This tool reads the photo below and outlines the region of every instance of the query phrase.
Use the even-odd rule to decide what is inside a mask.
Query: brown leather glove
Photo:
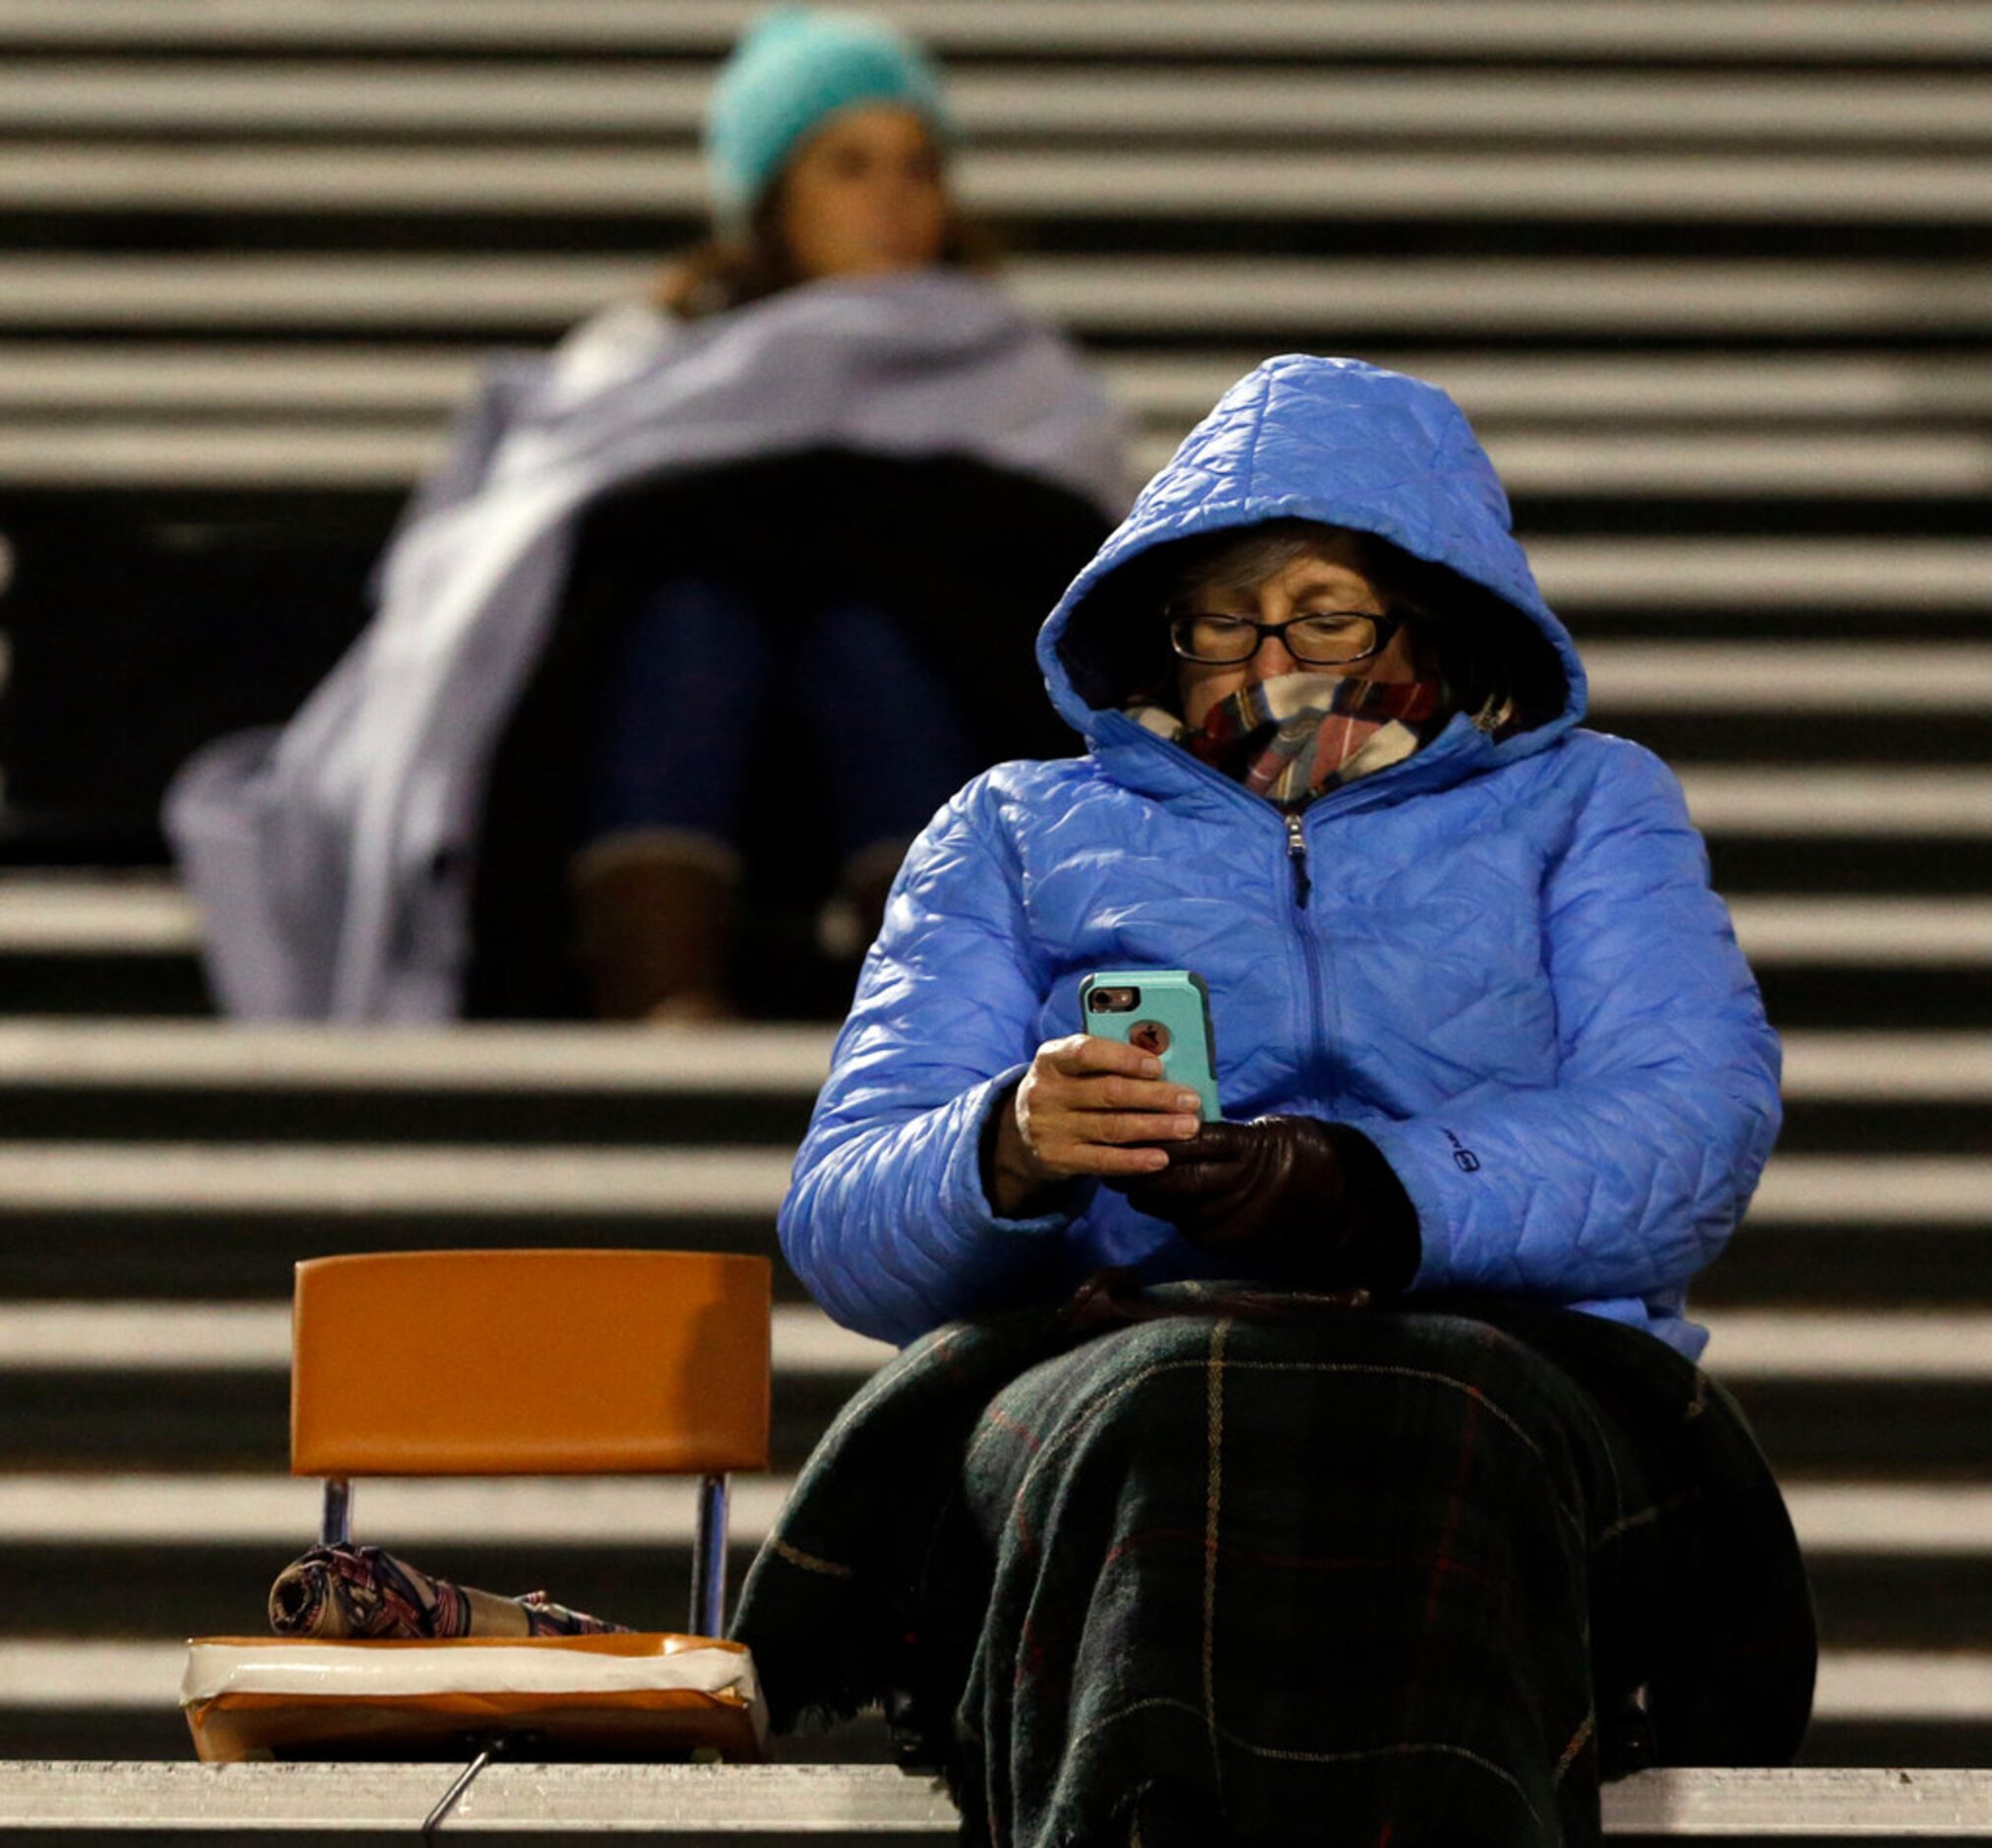
[[[1171,1165],[1160,1173],[1114,1183],[1138,1209],[1168,1221],[1204,1250],[1267,1264],[1291,1281],[1323,1286],[1359,1285],[1383,1291],[1401,1291],[1414,1276],[1421,1257],[1416,1211],[1392,1168],[1370,1140],[1351,1127],[1303,1116],[1268,1116],[1244,1123],[1211,1122],[1191,1140],[1166,1145]]]

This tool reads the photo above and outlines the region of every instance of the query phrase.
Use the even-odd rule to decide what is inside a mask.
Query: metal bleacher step
[[[600,1238],[709,1240],[733,1249],[762,1248],[829,1041],[821,1027],[686,1036],[631,1029],[461,1028],[450,1034],[135,1021],[83,1024],[17,1019],[0,1026],[0,1101],[19,1140],[0,1146],[0,1277],[12,1294],[44,1300],[137,1291],[174,1299],[280,1297],[293,1261],[331,1251],[457,1241],[574,1244]],[[1848,1301],[1872,1289],[1877,1307],[1909,1290],[1923,1304],[1992,1292],[1992,1244],[1976,1234],[1992,1217],[1985,1161],[1992,1052],[1953,1015],[1942,1031],[1788,1033],[1786,1135],[1747,1232],[1705,1281],[1704,1300],[1734,1308],[1762,1295],[1783,1304]],[[71,1255],[87,1240],[97,1263],[80,1274]]]
[[[1320,69],[1303,74],[1247,66],[1214,73],[1192,64],[1105,61],[1015,71],[970,67],[950,80],[950,110],[971,140],[1001,145],[1037,137],[1081,142],[1234,140],[1242,127],[1291,143],[1393,139],[1418,142],[1633,140],[1645,145],[1814,145],[1828,131],[1836,144],[1972,149],[1992,136],[1992,108],[1983,86],[1968,77],[1879,72],[1804,77],[1784,72],[1691,76],[1634,69],[1594,75],[1583,86],[1525,69],[1486,72]],[[696,140],[708,96],[705,70],[666,59],[592,58],[587,44],[556,60],[454,58],[445,71],[271,54],[145,62],[129,44],[112,60],[49,57],[0,76],[0,120],[20,134],[39,130],[113,140],[141,134],[275,135],[311,142],[356,134],[419,137],[430,144],[466,137],[540,136],[665,145]]]
[[[0,1726],[10,1714],[119,1709],[164,1719],[160,1731],[185,1728],[174,1707],[185,1661],[184,1639],[150,1642],[88,1641],[69,1643],[0,1641]],[[1823,1733],[1840,1722],[1884,1717],[1905,1726],[1921,1722],[1935,1728],[1979,1714],[1992,1699],[1992,1653],[1847,1650],[1823,1654],[1815,1702],[1815,1728]]]
[[[1983,264],[1970,261],[1637,259],[1212,257],[1192,263],[1161,257],[1018,259],[1004,271],[1010,290],[1027,306],[1086,336],[1137,336],[1152,340],[1295,338],[1313,346],[1327,334],[1401,344],[1406,337],[1699,338],[1727,343],[1764,337],[1982,339],[1992,324]],[[657,259],[591,256],[339,255],[92,256],[14,252],[0,258],[0,330],[65,329],[70,337],[106,330],[435,330],[542,340],[605,303],[642,292],[656,273]]]
[[[1573,162],[1562,153],[1344,152],[1332,146],[1287,152],[1235,152],[1220,165],[1192,151],[971,149],[961,157],[957,182],[963,203],[986,216],[1052,216],[1064,218],[1378,221],[1747,222],[1893,223],[1903,219],[1968,229],[1992,222],[1992,177],[1973,154],[1862,152],[1858,155],[1621,151],[1608,162]],[[696,152],[560,147],[283,147],[26,141],[0,147],[0,208],[15,213],[167,215],[205,209],[249,214],[570,217],[696,222],[706,207],[706,176]]]
[[[291,1346],[288,1303],[60,1300],[0,1305],[0,1373],[69,1378],[91,1374],[286,1379]],[[1731,1309],[1704,1318],[1714,1339],[1716,1372],[1726,1384],[1792,1378],[1873,1385],[1949,1380],[1975,1386],[1992,1386],[1992,1310],[1866,1310],[1765,1313]],[[785,1302],[773,1311],[773,1364],[783,1379],[830,1379],[848,1392],[891,1355],[891,1345],[838,1325],[816,1308]],[[0,1445],[17,1446],[18,1433],[0,1434]],[[283,1434],[273,1425],[268,1440],[278,1445]]]
[[[268,1589],[281,1568],[313,1544],[316,1498],[311,1485],[277,1479],[133,1477],[54,1487],[25,1478],[21,1488],[62,1503],[63,1519],[36,1522],[8,1507],[8,1559],[0,1573],[11,1595],[29,1598],[32,1618],[14,1641],[62,1638],[97,1648],[118,1640],[161,1642],[190,1634],[253,1634],[266,1628]],[[500,1501],[464,1497],[421,1519],[406,1496],[380,1499],[369,1483],[363,1540],[381,1544],[427,1569],[500,1593],[542,1587],[570,1605],[646,1628],[681,1624],[683,1588],[691,1558],[689,1515],[677,1522],[657,1497],[615,1514],[585,1495],[533,1521]],[[1945,1513],[1937,1492],[1798,1482],[1786,1486],[1808,1549],[1808,1566],[1829,1649],[1841,1658],[1919,1655],[1939,1670],[1944,1659],[1981,1646],[1992,1598],[1992,1563],[1982,1534],[1947,1535],[1944,1544],[1918,1549],[1901,1544],[1908,1522]],[[0,1639],[0,1756],[20,1756],[28,1741],[9,1734],[13,1715],[37,1705],[83,1707],[85,1699],[34,1700],[19,1651]],[[1855,1504],[1842,1541],[1808,1531],[1808,1500],[1836,1495]],[[1982,1681],[1978,1712],[1925,1708],[1923,1718],[1977,1723],[1981,1747],[1992,1735]],[[730,1561],[736,1583],[753,1550],[744,1534]],[[1835,1718],[1854,1718],[1856,1695],[1846,1694]],[[146,1529],[147,1503],[157,1503],[156,1530]],[[1875,1517],[1862,1523],[1856,1517],[1871,1503]]]
[[[10,1470],[65,1472],[87,1467],[128,1472],[153,1463],[224,1470],[282,1467],[289,1314],[282,1301],[81,1300],[16,1302],[0,1312],[0,1370],[13,1405],[0,1441],[0,1464]],[[1852,1475],[1903,1489],[1920,1476],[1956,1485],[1992,1474],[1992,1315],[1977,1307],[1756,1309],[1725,1306],[1702,1313],[1713,1334],[1710,1366],[1745,1402],[1776,1466],[1797,1476]],[[775,1453],[778,1469],[798,1468],[829,1418],[877,1365],[886,1349],[839,1330],[802,1303],[783,1302],[776,1317]],[[137,1397],[147,1406],[144,1420],[131,1417]]]
[[[477,1159],[494,1144],[553,1152],[623,1151],[619,1167],[573,1166],[538,1181],[539,1205],[517,1201],[485,1227],[494,1240],[583,1239],[605,1223],[628,1227],[627,1210],[566,1230],[545,1209],[545,1188],[594,1189],[598,1203],[633,1163],[651,1187],[663,1172],[701,1181],[706,1197],[676,1196],[675,1228],[735,1242],[765,1221],[788,1149],[800,1136],[829,1040],[822,1028],[734,1034],[702,1048],[627,1032],[478,1029],[438,1036],[126,1021],[59,1024],[17,1019],[0,1025],[0,1104],[17,1137],[33,1138],[8,1175],[16,1229],[0,1228],[0,1271],[15,1290],[63,1293],[67,1246],[44,1241],[88,1236],[126,1255],[155,1291],[281,1289],[281,1265],[346,1238],[447,1240],[460,1220],[445,1203],[446,1176],[467,1189],[505,1189]],[[1786,1037],[1786,1166],[1792,1157],[1871,1155],[1948,1163],[1992,1145],[1992,1050],[1970,1033],[1804,1033]],[[1860,1217],[1821,1220],[1850,1201],[1832,1170],[1780,1219],[1769,1211],[1711,1283],[1726,1292],[1730,1264],[1771,1267],[1803,1294],[1823,1252],[1858,1244]],[[356,1168],[339,1198],[354,1201],[412,1168],[425,1172],[429,1206],[417,1212],[404,1201],[366,1226],[310,1194],[312,1175],[341,1167],[354,1146],[382,1158]],[[1932,1279],[1980,1273],[1980,1249],[1931,1205],[1920,1219],[1895,1219],[1892,1238],[1920,1252]],[[716,1140],[764,1159],[651,1170],[646,1150],[667,1143],[687,1155]],[[165,1207],[172,1174],[201,1168],[211,1146],[220,1154],[201,1206]],[[720,1179],[748,1185],[754,1209],[711,1198]],[[421,1152],[437,1144],[460,1151],[457,1165],[426,1163]],[[1802,1161],[1779,1187],[1805,1186]]]
[[[313,1542],[310,1485],[277,1484],[299,1492],[280,1505],[303,1515],[273,1519],[231,1542],[207,1531],[151,1544],[136,1540],[12,1539],[3,1576],[11,1595],[31,1597],[32,1622],[0,1642],[0,1756],[37,1756],[50,1748],[44,1730],[96,1705],[123,1710],[157,1704],[147,1738],[178,1756],[186,1742],[156,1678],[149,1698],[119,1697],[118,1662],[156,1662],[188,1634],[255,1634],[266,1630],[268,1590],[280,1570]],[[1980,1762],[1992,1732],[1982,1638],[1992,1602],[1992,1570],[1983,1551],[1901,1552],[1884,1531],[1862,1548],[1820,1549],[1807,1562],[1838,1686],[1819,1709],[1822,1728],[1924,1726],[1928,1732],[1895,1741],[1904,1762]],[[373,1524],[360,1533],[429,1571],[502,1594],[542,1588],[572,1606],[647,1628],[680,1627],[691,1547],[665,1531],[599,1539],[587,1532],[585,1503],[565,1531],[516,1538]],[[1935,1679],[1920,1704],[1900,1679],[1914,1661]],[[1951,1757],[1931,1735],[1940,1727],[1955,1747],[1970,1736],[1972,1757]],[[248,1497],[244,1484],[219,1494],[219,1513],[234,1512]],[[732,1551],[729,1569],[735,1583],[749,1568],[751,1547]],[[178,1532],[180,1502],[167,1500],[161,1532]],[[1833,1742],[1822,1736],[1809,1761],[1832,1762]],[[36,1683],[37,1672],[62,1664],[62,1683]],[[126,1485],[135,1495],[155,1486],[142,1478]]]
[[[1757,497],[1863,500],[1978,495],[1992,487],[1992,442],[1975,434],[1866,433],[1845,453],[1826,453],[1806,437],[1770,435],[1613,435],[1489,437],[1489,448],[1512,494],[1540,496],[1726,498],[1743,492]],[[316,429],[302,439],[294,429],[265,425],[152,424],[98,419],[73,426],[0,425],[0,480],[42,488],[168,486],[177,489],[406,490],[444,455],[444,432],[428,425]],[[1183,432],[1166,431],[1137,440],[1130,457],[1144,478],[1166,463]]]
[[[70,1213],[89,1223],[128,1215],[149,1220],[192,1217],[208,1228],[298,1219],[315,1226],[377,1214],[495,1225],[557,1218],[593,1227],[771,1222],[789,1180],[790,1152],[654,1147],[557,1150],[429,1144],[406,1148],[339,1144],[33,1142],[15,1140],[0,1146],[0,1208],[10,1243],[24,1226],[59,1224]],[[1768,1170],[1750,1211],[1757,1226],[1812,1225],[1853,1216],[1881,1224],[1975,1227],[1992,1212],[1992,1153],[1956,1156],[1780,1155]]]
[[[1511,493],[1521,496],[1728,498],[1734,496],[1857,500],[1974,496],[1992,489],[1992,440],[1972,433],[1865,433],[1844,452],[1824,451],[1808,436],[1699,434],[1489,435],[1488,446]],[[445,432],[429,425],[315,429],[306,436],[278,425],[155,424],[97,417],[72,426],[31,423],[0,426],[0,480],[42,488],[165,486],[177,489],[406,490],[444,455]],[[1131,461],[1144,478],[1165,464],[1184,432],[1146,433],[1132,446]]]
[[[65,1740],[95,1738],[88,1756],[181,1756],[188,1748],[172,1701],[185,1634],[253,1633],[262,1629],[269,1582],[312,1538],[316,1498],[309,1483],[232,1479],[139,1478],[58,1488],[66,1518],[40,1526],[10,1518],[0,1578],[12,1596],[31,1596],[35,1631],[0,1639],[0,1757],[73,1751]],[[1992,1655],[1971,1647],[1992,1608],[1992,1570],[1979,1535],[1956,1534],[1942,1547],[1906,1552],[1895,1543],[1908,1521],[1932,1516],[1930,1491],[1865,1530],[1849,1515],[1846,1546],[1812,1539],[1809,1566],[1828,1637],[1807,1762],[1981,1762],[1992,1740]],[[501,1592],[544,1586],[569,1603],[646,1626],[676,1623],[689,1557],[689,1521],[674,1521],[659,1497],[612,1514],[566,1481],[536,1521],[490,1499],[466,1498],[450,1519],[419,1520],[386,1484],[362,1485],[363,1533],[429,1568]],[[746,1523],[730,1562],[735,1583],[749,1561]],[[1840,1493],[1887,1508],[1887,1493],[1858,1487]],[[1809,1516],[1804,1486],[1789,1490],[1803,1528]]]
[[[180,1136],[204,1136],[203,1109],[212,1098],[255,1098],[272,1114],[293,1100],[318,1113],[342,1099],[382,1106],[369,1134],[376,1141],[524,1140],[608,1143],[654,1140],[664,1134],[658,1115],[702,1099],[726,1103],[729,1115],[705,1133],[672,1128],[672,1141],[794,1142],[828,1065],[834,1032],[827,1026],[736,1026],[692,1033],[658,1027],[459,1025],[448,1029],[119,1020],[64,1021],[0,1017],[0,1095],[13,1123],[38,1099],[48,1111],[75,1105],[60,1134],[91,1135],[93,1100],[107,1098],[124,1108],[185,1111]],[[1972,1111],[1992,1102],[1992,1040],[1967,1030],[1886,1033],[1808,1031],[1784,1036],[1784,1092],[1797,1112],[1845,1103],[1876,1110],[1894,1099],[1924,1112],[1942,1103]],[[550,1115],[526,1131],[513,1106],[544,1114],[562,1098],[578,1099],[599,1112],[626,1100],[642,1114],[632,1125],[592,1118],[581,1127]],[[265,1139],[310,1140],[267,1114],[259,1127]],[[449,1106],[461,1135],[441,1135],[422,1112]],[[1889,911],[1855,912],[1895,931],[1906,928]]]
[[[459,1144],[468,1158],[484,1143],[507,1142],[495,1159],[525,1159],[536,1152],[609,1157],[592,1183],[579,1167],[545,1186],[612,1188],[620,1184],[619,1147],[667,1145],[680,1157],[718,1164],[685,1169],[707,1199],[729,1184],[756,1201],[767,1177],[759,1164],[791,1148],[828,1063],[833,1033],[825,1026],[740,1026],[692,1032],[657,1027],[465,1025],[447,1029],[117,1020],[62,1022],[0,1018],[0,1094],[19,1146],[115,1150],[120,1140],[162,1146],[217,1141],[283,1161],[343,1105],[351,1117],[332,1142],[360,1134],[389,1161],[397,1144]],[[1806,1127],[1813,1113],[1901,1108],[1950,1123],[1920,1148],[1926,1155],[1984,1153],[1982,1111],[1992,1104],[1992,1038],[1954,1022],[1949,1031],[1790,1031],[1784,1036],[1785,1152],[1823,1158],[1845,1146],[1839,1124],[1817,1136]],[[1853,931],[1904,930],[1890,900],[1853,913]],[[8,1185],[36,1188],[44,1157],[25,1152]],[[232,1135],[224,1107],[255,1115]],[[706,1126],[671,1115],[698,1107],[714,1118]],[[24,1114],[35,1113],[39,1140],[22,1136]],[[216,1178],[217,1190],[247,1184]],[[161,1191],[178,1184],[161,1169]],[[1824,950],[1846,955],[1829,935]]]
[[[1375,360],[1415,376],[1438,376],[1479,425],[1576,424],[1638,416],[1661,427],[1704,422],[1753,428],[1904,422],[1963,427],[1992,409],[1992,363],[1975,357],[1912,351],[1822,357],[1788,353],[1688,352],[1653,348],[1629,352],[1539,354],[1414,349],[1374,351]],[[445,417],[475,383],[487,347],[423,343],[282,344],[257,340],[198,342],[149,337],[121,341],[0,341],[0,409],[10,413],[196,412],[210,417],[274,411]],[[1254,347],[1214,352],[1156,346],[1136,353],[1099,353],[1094,363],[1115,400],[1136,419],[1186,428],[1265,355]]]
[[[1718,889],[1727,891],[1738,934],[1766,989],[1773,1020],[1785,1028],[1992,1025],[1992,877],[1981,845],[1992,833],[1992,770],[1950,764],[1862,764],[1823,770],[1774,763],[1682,768],[1691,808],[1709,838]],[[156,876],[18,873],[0,875],[0,1016],[203,1015],[211,1009],[198,963],[203,930],[197,913],[169,882]],[[1849,888],[1894,894],[1850,896]]]
[[[609,1832],[633,1840],[775,1842],[802,1838],[826,1848],[851,1848],[880,1839],[936,1844],[958,1840],[960,1819],[939,1781],[885,1765],[789,1764],[743,1766],[509,1764],[494,1762],[466,1790],[446,1826],[516,1844]],[[211,1766],[84,1763],[0,1766],[0,1831],[39,1831],[61,1840],[81,1827],[173,1839],[240,1839],[250,1830],[303,1844],[403,1839],[421,1828],[456,1772],[450,1766],[310,1764]],[[1845,1840],[1975,1842],[1992,1834],[1992,1772],[1944,1769],[1913,1771],[1650,1771],[1605,1789],[1602,1833],[1627,1844],[1690,1837],[1726,1841],[1774,1836],[1797,1848]]]
[[[98,1274],[150,1295],[242,1299],[281,1294],[295,1261],[346,1250],[431,1248],[472,1241],[501,1247],[633,1242],[763,1251],[788,1166],[785,1153],[624,1148],[522,1154],[494,1147],[253,1146],[97,1143],[17,1145],[0,1155],[6,1212],[0,1223],[0,1285],[15,1296],[51,1301],[78,1291],[77,1251],[88,1250]],[[1748,1297],[1812,1305],[1874,1289],[1880,1301],[1954,1302],[1987,1291],[1992,1242],[1986,1239],[1992,1164],[1985,1155],[1791,1155],[1775,1158],[1753,1207],[1749,1229],[1706,1279],[1702,1301],[1732,1307]]]
[[[1040,58],[1196,56],[1233,60],[1254,57],[1533,59],[1552,64],[1681,59],[1707,64],[1879,65],[1992,61],[1992,24],[1983,5],[1945,0],[1901,0],[1884,16],[1853,0],[1785,0],[1746,9],[1718,0],[1627,0],[1609,9],[1574,9],[1552,0],[1485,7],[1472,0],[1241,0],[1215,14],[1200,0],[1095,0],[1081,9],[1057,0],[881,0],[879,10],[945,54]],[[248,0],[210,0],[195,8],[160,8],[149,0],[6,0],[0,11],[0,44],[184,51],[192,47],[477,51],[668,52],[711,57],[730,45],[748,9],[734,0],[485,0],[468,13],[453,0],[355,0],[344,6],[259,7]]]

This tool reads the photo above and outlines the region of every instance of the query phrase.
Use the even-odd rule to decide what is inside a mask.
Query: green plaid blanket
[[[1809,1707],[1815,1646],[1809,1595],[1778,1493],[1739,1412],[1715,1385],[1653,1338],[1589,1317],[1488,1299],[1419,1300],[1414,1311],[1180,1285],[942,1329],[907,1350],[857,1395],[823,1441],[749,1576],[735,1632],[753,1646],[779,1724],[881,1700],[952,1781],[969,1840],[1011,1844],[1283,1842],[1411,1844],[1596,1842],[1599,1780],[1649,1762],[1779,1763],[1795,1753]]]

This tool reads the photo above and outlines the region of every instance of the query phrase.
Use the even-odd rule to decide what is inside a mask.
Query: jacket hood
[[[1137,689],[1130,651],[1160,646],[1152,606],[1132,595],[1134,562],[1172,542],[1279,519],[1302,519],[1375,534],[1425,564],[1444,568],[1485,595],[1463,595],[1464,616],[1503,629],[1499,642],[1532,689],[1525,733],[1500,749],[1534,749],[1579,721],[1586,707],[1586,677],[1573,641],[1540,593],[1512,526],[1508,497],[1462,410],[1436,386],[1351,359],[1290,354],[1267,360],[1229,389],[1142,492],[1129,515],[1070,586],[1041,629],[1036,649],[1052,701],[1063,717],[1094,743],[1104,720]]]

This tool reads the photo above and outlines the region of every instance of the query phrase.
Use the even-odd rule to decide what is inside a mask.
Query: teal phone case
[[[1084,1030],[1156,1050],[1143,1039],[1158,1040],[1165,1078],[1198,1092],[1204,1122],[1221,1119],[1214,1068],[1214,1041],[1211,1023],[1208,989],[1202,977],[1188,970],[1128,969],[1094,971],[1083,980],[1079,995]],[[1091,1004],[1095,990],[1137,990],[1138,1003],[1127,1011],[1097,1012]]]

